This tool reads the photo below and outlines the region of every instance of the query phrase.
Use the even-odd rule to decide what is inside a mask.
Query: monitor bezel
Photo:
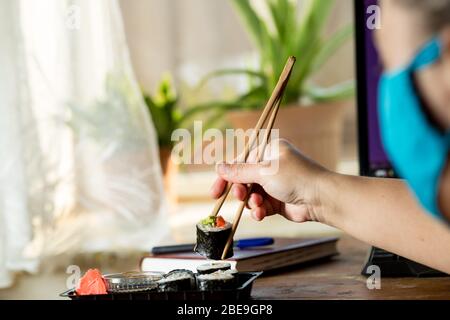
[[[356,95],[358,128],[358,149],[359,159],[360,175],[365,176],[371,176],[370,170],[369,151],[368,121],[367,98],[366,55],[366,49],[365,45],[366,41],[366,34],[365,30],[366,24],[366,12],[364,0],[354,0],[355,32],[355,43],[356,65],[356,87],[357,91]]]

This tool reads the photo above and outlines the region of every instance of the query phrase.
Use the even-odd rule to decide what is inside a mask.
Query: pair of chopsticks
[[[262,114],[253,131],[248,143],[245,146],[242,160],[246,162],[255,142],[259,140],[259,136],[266,121],[267,125],[262,142],[262,148],[260,152],[258,152],[256,161],[260,163],[266,147],[270,140],[270,135],[274,125],[283,96],[291,75],[296,59],[295,57],[289,57],[287,62],[275,88],[269,100],[266,105]],[[224,248],[221,259],[224,260],[229,249],[233,242],[233,238],[241,218],[244,209],[247,205],[253,186],[252,184],[247,186],[247,194],[245,199],[241,203],[238,209],[233,222],[231,233]],[[230,192],[233,185],[232,183],[228,183],[224,194],[218,199],[211,215],[212,216],[217,216]]]

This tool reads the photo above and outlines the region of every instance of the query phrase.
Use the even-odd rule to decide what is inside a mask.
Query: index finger
[[[212,197],[216,199],[220,198],[224,192],[226,188],[227,184],[227,181],[226,181],[220,177],[218,177],[211,188],[210,192]]]

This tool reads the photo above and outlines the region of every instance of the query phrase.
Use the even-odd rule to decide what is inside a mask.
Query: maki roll
[[[234,269],[229,269],[222,272],[229,274],[230,274],[236,277],[237,277],[239,273],[238,270]]]
[[[213,217],[215,216],[211,216],[200,221],[197,225],[197,242],[195,250],[198,253],[209,259],[216,260],[220,260],[227,241],[232,231],[232,225],[224,220],[221,216]],[[231,245],[224,258],[229,258],[233,256],[233,249]]]
[[[197,286],[198,290],[203,291],[214,291],[232,289],[235,287],[235,279],[234,275],[226,271],[218,271],[208,274],[202,274],[197,276]]]
[[[194,287],[195,285],[195,274],[191,270],[183,269],[174,269],[166,274],[164,277],[165,278],[170,277],[185,276],[190,278],[191,280],[191,287]]]
[[[231,264],[226,262],[212,262],[214,263],[205,264],[198,266],[197,269],[198,274],[208,274],[213,273],[217,271],[223,271],[230,270],[231,268]]]
[[[238,284],[239,274],[238,270],[234,269],[229,269],[224,271],[223,272],[223,273],[231,275],[234,277],[233,282],[235,286]]]
[[[195,289],[195,276],[193,272],[186,270],[178,269],[180,270],[173,270],[166,274],[162,279],[158,281],[158,290],[161,292],[170,292],[187,291]]]

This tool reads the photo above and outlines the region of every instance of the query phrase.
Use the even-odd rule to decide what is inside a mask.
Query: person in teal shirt
[[[233,190],[234,196],[242,201],[246,196],[246,184],[253,183],[257,186],[249,197],[248,205],[254,219],[259,221],[270,215],[279,214],[294,222],[317,221],[339,228],[351,235],[374,246],[379,247],[450,274],[450,33],[450,0],[381,0],[381,29],[376,31],[376,42],[385,69],[379,85],[379,115],[383,144],[396,170],[404,180],[371,178],[342,175],[325,169],[306,157],[288,142],[283,140],[279,141],[279,153],[258,163],[218,164],[216,169],[219,176],[212,188],[212,197],[217,198],[223,194],[227,182],[235,183]],[[275,173],[266,175],[264,168],[270,165],[270,161],[277,161],[280,169]]]

